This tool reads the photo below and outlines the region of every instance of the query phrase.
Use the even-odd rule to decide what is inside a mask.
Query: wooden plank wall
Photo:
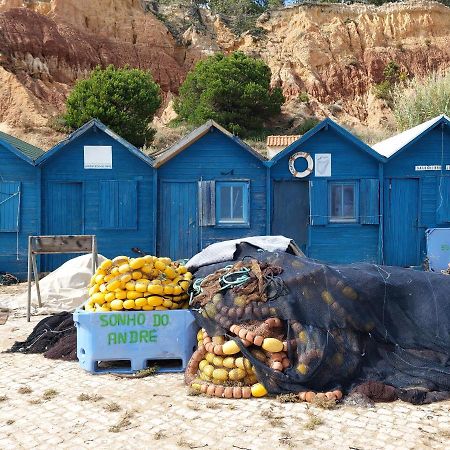
[[[132,255],[131,248],[136,247],[150,253],[154,251],[155,243],[155,230],[153,216],[154,203],[153,194],[153,179],[155,170],[144,162],[132,154],[121,144],[102,131],[92,127],[84,134],[70,142],[41,166],[43,198],[47,198],[51,183],[57,181],[81,182],[83,186],[83,228],[80,233],[97,235],[99,252],[107,257],[113,257],[120,254]],[[137,226],[119,226],[115,229],[110,226],[106,227],[101,215],[109,207],[102,204],[100,184],[103,181],[118,181],[118,189],[121,189],[121,181],[126,189],[130,181],[137,183],[137,207],[136,216]],[[84,169],[84,145],[112,145],[113,169]],[[48,202],[43,204],[42,215],[43,221],[48,213]],[[51,232],[44,227],[43,234]]]
[[[226,227],[218,225],[199,227],[199,250],[210,244],[224,240],[250,236],[266,234],[266,168],[263,163],[240,146],[234,141],[217,130],[213,128],[208,133],[182,152],[158,168],[159,192],[161,183],[173,180],[193,181],[208,180],[224,181],[239,180],[250,180],[250,226],[240,226]],[[168,206],[163,204],[160,199],[158,224],[162,223],[161,211]],[[178,236],[173,239],[183,238]]]
[[[426,255],[426,245],[425,232],[426,228],[443,227],[450,227],[450,222],[440,221],[437,210],[441,202],[441,195],[445,198],[450,198],[449,184],[441,183],[441,177],[450,178],[450,170],[446,170],[446,166],[450,164],[450,130],[448,126],[440,124],[407,148],[391,158],[384,165],[384,179],[397,178],[414,178],[419,180],[418,217],[420,257],[421,261]],[[418,165],[442,165],[442,171],[418,171],[414,169]]]
[[[304,179],[312,181],[311,190],[312,208],[311,212],[313,225],[309,226],[309,244],[307,248],[307,255],[325,262],[338,263],[343,263],[359,261],[374,262],[380,262],[379,248],[380,244],[379,224],[346,223],[329,223],[328,212],[327,183],[331,181],[360,181],[369,178],[379,182],[380,174],[379,168],[380,164],[376,159],[361,149],[330,127],[323,129],[283,157],[271,168],[270,175],[273,180],[294,179],[288,168],[290,155],[300,151],[309,153],[314,160],[315,153],[330,153],[332,157],[332,177],[315,177],[314,172]],[[380,201],[378,196],[372,202]],[[374,211],[373,205],[369,210]]]
[[[19,158],[10,151],[2,146],[0,141],[0,181],[7,181],[20,182],[20,187],[21,191],[20,200],[19,234],[12,232],[0,232],[0,271],[12,273],[21,278],[26,278],[27,270],[27,257],[28,235],[33,234],[38,234],[40,227],[40,185],[39,181],[40,177],[40,173],[38,169],[30,164]]]

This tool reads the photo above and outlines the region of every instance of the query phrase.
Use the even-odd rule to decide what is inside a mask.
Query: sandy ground
[[[125,379],[110,375],[91,375],[80,368],[77,363],[48,360],[41,355],[31,355],[0,353],[0,449],[47,449],[55,446],[59,449],[89,448],[104,449],[144,449],[242,449],[246,450],[296,448],[301,449],[397,449],[450,448],[450,401],[417,407],[400,401],[388,404],[379,404],[372,408],[339,405],[334,409],[327,410],[301,403],[280,403],[277,399],[223,400],[188,395],[181,374],[161,374],[141,379]],[[22,311],[11,315],[5,324],[0,326],[0,351],[6,350],[17,340],[24,340],[42,316],[34,316],[31,323],[26,322]],[[22,286],[0,287],[0,295],[14,295],[24,290]]]

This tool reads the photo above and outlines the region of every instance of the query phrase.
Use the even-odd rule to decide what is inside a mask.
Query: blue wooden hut
[[[450,227],[450,119],[442,115],[422,124],[374,145],[373,148],[381,155],[388,158],[384,167],[384,262],[389,265],[408,266],[417,266],[421,264],[426,254],[425,232],[427,228],[438,227]]]
[[[265,158],[232,134],[213,121],[208,121],[155,158],[154,165],[157,169],[158,185],[158,208],[157,253],[175,258],[189,258],[206,246],[217,241],[266,234],[266,175]]]
[[[385,158],[333,121],[327,118],[266,163],[270,168],[269,192],[271,192],[269,211],[270,234],[280,234],[292,237],[309,257],[328,262],[342,263],[359,261],[382,262],[382,225],[379,220],[382,213],[381,193],[380,186],[383,180],[382,164]]]
[[[34,165],[34,160],[43,154],[42,150],[10,135],[0,132],[0,260],[0,272],[9,272],[22,279],[26,278],[27,266],[28,235],[38,233],[40,228],[40,172]]]
[[[42,234],[97,234],[98,252],[110,258],[120,254],[131,255],[133,246],[150,253],[154,251],[155,243],[155,203],[156,193],[154,183],[155,177],[151,159],[135,147],[110,130],[98,120],[93,119],[77,130],[38,159],[37,163],[42,173],[42,207],[41,211],[42,225],[41,230]],[[41,270],[48,271],[58,267],[68,256],[46,256],[41,262]]]

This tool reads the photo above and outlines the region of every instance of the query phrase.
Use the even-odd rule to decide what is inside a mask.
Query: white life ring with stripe
[[[289,169],[293,176],[298,178],[302,178],[307,176],[311,174],[313,170],[314,165],[313,160],[310,154],[305,152],[297,152],[292,155],[289,159]],[[298,172],[295,168],[295,161],[299,158],[304,158],[307,163],[307,167],[303,172]]]

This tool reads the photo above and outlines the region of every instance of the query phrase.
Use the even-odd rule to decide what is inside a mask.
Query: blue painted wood
[[[310,195],[311,203],[310,207],[311,211],[311,226],[327,225],[328,223],[329,212],[328,193],[328,183],[327,179],[315,179],[310,182]]]
[[[112,135],[96,127],[88,127],[84,132],[76,134],[76,137],[58,146],[56,151],[52,151],[52,155],[41,161],[43,196],[44,203],[42,208],[43,232],[47,232],[45,218],[49,213],[51,194],[48,189],[49,183],[61,181],[82,183],[83,233],[97,235],[98,251],[107,257],[113,257],[121,254],[130,256],[134,255],[130,248],[137,247],[148,253],[154,253],[155,245],[156,221],[154,220],[156,207],[155,200],[154,179],[155,171],[148,163],[144,155],[144,160],[138,156]],[[84,169],[84,145],[107,145],[112,147],[112,169]],[[118,193],[108,197],[101,187],[104,182],[117,185]],[[105,218],[102,213],[106,213],[108,224],[117,223],[115,227],[105,228]]]
[[[448,224],[450,221],[450,176],[441,176],[436,180],[437,182],[436,202],[437,222],[439,224]]]
[[[450,176],[448,168],[450,164],[450,126],[445,120],[430,129],[388,159],[384,165],[384,179],[397,178],[414,178],[419,180],[418,202],[419,220],[415,246],[417,253],[415,260],[419,264],[426,257],[426,245],[425,232],[427,228],[444,227],[450,226],[450,222],[439,215],[438,209],[440,198],[439,185],[439,178]],[[441,190],[443,199],[450,198],[450,187],[444,183]],[[441,166],[441,170],[416,170],[416,166]],[[384,241],[384,248],[392,246],[396,244],[388,242],[388,237],[385,232]],[[390,219],[386,210],[385,215],[385,223]],[[388,194],[387,186],[385,182],[384,196]],[[402,214],[402,211],[396,211],[392,214]]]
[[[274,207],[271,230],[273,235],[282,235],[293,239],[305,254],[307,250],[308,238],[309,210],[309,185],[308,181],[292,180],[273,181],[273,203]]]
[[[79,182],[66,182],[54,181],[48,183],[46,191],[49,196],[45,198],[44,205],[46,210],[45,223],[45,234],[50,235],[60,234],[63,235],[70,235],[83,234],[83,185]],[[48,272],[55,269],[68,260],[78,255],[73,254],[62,255],[43,255],[41,259],[41,271]]]
[[[100,198],[99,221],[99,226],[104,229],[136,230],[138,217],[137,200],[137,181],[125,181],[111,180],[100,182]]]
[[[396,265],[405,267],[420,265],[420,247],[418,221],[419,213],[419,179],[389,179],[385,180],[385,228],[384,233],[385,263],[388,265]]]
[[[198,252],[199,240],[198,218],[197,215],[198,209],[197,192],[198,186],[196,182],[182,182],[160,181],[160,188],[159,222],[158,247],[157,254],[161,256],[167,256],[173,259],[181,259],[190,258]]]
[[[308,252],[309,257],[322,261],[332,263],[352,263],[362,261],[376,263],[378,259],[377,251],[378,249],[378,226],[374,225],[364,225],[356,224],[336,225],[332,225],[316,227],[310,227],[311,235]]]
[[[0,231],[0,271],[8,272],[17,276],[21,279],[26,279],[27,269],[27,255],[28,235],[38,234],[39,230],[39,216],[40,212],[39,205],[40,192],[39,173],[39,169],[33,166],[31,162],[23,155],[24,159],[20,157],[13,152],[0,139],[0,182],[13,183],[9,186],[16,186],[20,183],[20,207],[19,230],[14,232],[4,232]],[[9,203],[12,209],[16,209],[14,203]]]
[[[267,170],[262,161],[246,150],[233,139],[213,127],[210,131],[158,168],[159,191],[159,205],[165,204],[160,200],[164,194],[161,189],[165,182],[170,182],[183,180],[197,183],[201,180],[206,181],[227,182],[248,180],[250,184],[249,193],[249,223],[230,226],[221,226],[216,220],[215,225],[203,226],[196,224],[199,238],[197,251],[213,243],[225,240],[257,235],[265,235],[267,231],[266,224],[267,216],[266,203],[267,199],[266,178]],[[174,241],[173,247],[182,245],[179,234],[167,237]],[[162,226],[161,211],[158,220],[158,228]],[[172,212],[173,216],[178,214],[176,206]],[[173,250],[175,255],[184,253]],[[194,194],[197,202],[198,194]],[[158,236],[162,235],[158,231]]]
[[[19,232],[19,222],[20,214],[19,210],[20,206],[20,183],[16,182],[0,182],[0,232]]]
[[[377,262],[384,265],[384,164],[379,164],[379,171],[378,178],[379,184],[379,209],[380,217],[378,229],[378,243]]]
[[[360,179],[360,223],[365,224],[379,224],[380,220],[379,215],[380,215],[379,206],[379,179],[374,179],[369,178],[365,179]]]

